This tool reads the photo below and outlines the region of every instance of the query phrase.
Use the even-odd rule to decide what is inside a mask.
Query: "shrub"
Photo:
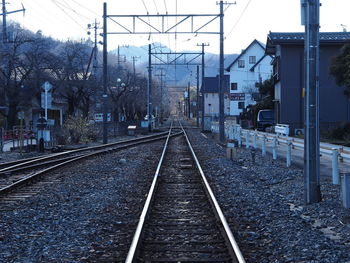
[[[68,138],[68,142],[74,143],[94,141],[97,139],[97,134],[94,129],[93,125],[88,122],[88,119],[85,118],[69,116],[65,122],[63,126],[64,130],[64,132]]]
[[[344,123],[335,128],[330,131],[330,137],[331,139],[342,140],[348,140],[350,137],[350,123]]]

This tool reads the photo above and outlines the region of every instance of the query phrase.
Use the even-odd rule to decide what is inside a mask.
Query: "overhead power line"
[[[62,4],[60,3],[59,3],[55,0],[51,0],[63,13],[71,19],[71,20],[85,31],[87,31],[85,27],[83,26],[77,21],[67,12],[66,11],[65,9],[60,6]]]
[[[242,12],[233,26],[230,30],[228,34],[226,35],[225,39],[229,37],[229,36],[238,24],[245,13],[250,4],[252,0],[248,0],[248,1]]]

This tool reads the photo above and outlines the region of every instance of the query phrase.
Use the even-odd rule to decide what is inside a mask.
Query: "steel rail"
[[[192,156],[194,159],[197,167],[201,175],[203,182],[213,204],[217,214],[225,231],[225,233],[236,256],[239,263],[244,263],[246,262],[240,249],[231,231],[226,219],[214,194],[207,180],[202,168],[196,155],[191,144],[186,132],[183,128],[183,132],[189,147],[191,151]]]
[[[167,134],[169,132],[165,131],[167,132],[162,132],[158,134],[137,138],[115,142],[110,143],[96,146],[93,146],[66,151],[61,153],[51,154],[47,156],[42,156],[35,158],[30,158],[22,160],[10,162],[7,164],[9,164],[13,163],[14,165],[6,167],[7,168],[0,169],[0,173],[6,172],[10,170],[39,162],[56,158],[62,156],[80,152],[92,150],[96,150],[100,149],[127,143],[141,141],[150,138],[156,138]],[[0,164],[0,167],[5,165],[8,163],[3,163],[5,164]]]
[[[177,136],[183,133],[181,132],[171,135],[171,128],[168,133],[168,135],[156,138],[147,138],[147,140],[139,141],[128,144],[115,147],[116,148],[105,149],[82,155],[55,165],[35,173],[20,180],[8,186],[4,187],[0,189],[0,195],[2,194],[6,194],[12,191],[16,188],[24,185],[36,179],[39,179],[39,177],[46,173],[54,170],[68,164],[75,162],[79,160],[88,158],[97,155],[110,152],[124,149],[142,144],[147,143],[153,142],[164,139],[169,139],[169,137],[176,136]]]
[[[171,125],[168,136],[164,145],[160,160],[157,167],[147,198],[140,217],[139,220],[131,245],[126,258],[125,263],[132,263],[136,254],[137,247],[138,247],[141,235],[144,225],[146,217],[149,211],[150,205],[155,193],[156,186],[158,182],[158,178],[160,174],[160,171],[165,155],[168,145],[172,128],[172,123]]]

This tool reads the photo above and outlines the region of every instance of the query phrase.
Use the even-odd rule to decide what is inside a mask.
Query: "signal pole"
[[[302,1],[302,6],[305,16],[305,66],[306,71],[305,78],[305,119],[304,162],[304,177],[305,199],[306,203],[309,204],[321,201],[320,180],[320,153],[319,148],[320,144],[319,139],[319,43],[319,18],[320,0],[306,0]]]

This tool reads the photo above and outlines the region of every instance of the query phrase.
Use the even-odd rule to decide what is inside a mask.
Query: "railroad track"
[[[183,136],[174,138],[168,137],[149,192],[125,262],[129,263],[134,262],[237,262],[241,263],[245,262],[218,204],[212,192],[186,134],[183,129]]]
[[[165,140],[170,132],[164,132],[158,134],[127,140],[91,147],[54,154],[42,157],[26,159],[8,163],[1,164],[0,173],[0,205],[16,202],[37,194],[44,187],[48,184],[56,183],[60,181],[59,175],[49,175],[50,172],[59,168],[66,166],[75,162],[95,156],[136,146],[142,144],[154,142],[160,140]],[[179,132],[170,134],[174,136],[178,135],[182,132]]]

